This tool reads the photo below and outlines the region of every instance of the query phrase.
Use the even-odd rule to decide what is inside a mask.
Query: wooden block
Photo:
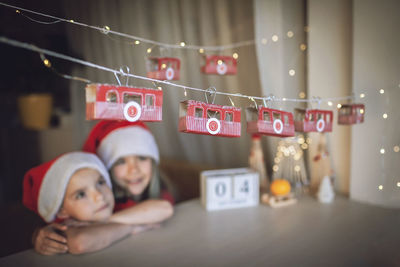
[[[297,199],[295,198],[293,193],[289,193],[289,194],[282,196],[275,196],[267,194],[263,194],[261,197],[261,202],[265,204],[267,204],[274,208],[276,208],[291,205],[297,203]]]

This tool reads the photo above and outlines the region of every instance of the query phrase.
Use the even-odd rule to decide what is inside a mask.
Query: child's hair
[[[99,158],[95,154],[83,152],[71,152],[62,155],[52,160],[31,169],[25,174],[23,184],[23,204],[28,208],[40,215],[46,222],[51,222],[55,220],[58,212],[62,206],[66,189],[71,178],[77,170],[88,168],[96,169],[102,176],[110,188],[112,187],[109,175],[105,167]]]

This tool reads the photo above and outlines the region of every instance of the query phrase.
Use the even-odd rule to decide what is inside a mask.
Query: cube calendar
[[[235,169],[213,170],[201,172],[200,186],[201,190],[201,200],[202,204],[208,211],[254,206],[259,204],[259,174],[251,169],[245,168],[237,168]]]

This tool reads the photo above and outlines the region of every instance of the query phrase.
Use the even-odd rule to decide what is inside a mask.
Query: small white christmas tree
[[[333,190],[333,189],[330,177],[328,176],[324,176],[320,185],[319,188],[317,195],[319,201],[323,203],[330,203],[333,201],[335,194]]]

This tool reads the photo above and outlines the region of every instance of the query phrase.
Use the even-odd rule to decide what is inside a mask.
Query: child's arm
[[[67,241],[65,237],[61,234],[56,231],[63,232],[67,230],[67,226],[60,224],[53,223],[44,227],[37,229],[33,235],[32,240],[35,251],[41,254],[46,255],[52,255],[56,254],[65,253],[68,251]]]
[[[66,232],[69,253],[74,254],[80,254],[92,252],[100,250],[109,246],[113,243],[133,233],[137,226],[125,224],[111,223],[95,223],[90,225],[79,227],[69,227]]]
[[[173,215],[173,206],[166,200],[151,199],[142,202],[134,206],[117,212],[112,215],[109,222],[121,223],[126,224],[139,224],[158,223],[163,221],[167,219]]]

